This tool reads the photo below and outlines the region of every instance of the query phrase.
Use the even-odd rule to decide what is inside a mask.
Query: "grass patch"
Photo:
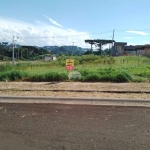
[[[63,73],[53,72],[48,72],[50,73],[42,74],[37,74],[29,75],[27,79],[26,78],[27,81],[36,82],[43,82],[58,81],[65,81],[69,78],[68,77],[67,73]]]
[[[0,75],[0,81],[13,81],[22,80],[22,79],[27,77],[27,74],[25,72],[12,70],[12,71],[1,72]]]
[[[36,62],[21,62],[13,66],[8,62],[5,64],[1,64],[0,67],[0,81],[6,81],[4,80],[12,81],[16,81],[21,80],[37,82],[61,81],[69,81],[71,80],[86,82],[149,82],[150,80],[150,59],[146,57],[134,56],[109,57],[104,57],[92,55],[87,55],[83,56],[62,56],[58,57],[57,61],[43,62],[38,61]],[[68,76],[69,72],[65,70],[65,60],[69,58],[75,60],[75,71],[79,72],[81,74],[81,78],[76,79],[74,76],[69,79],[68,80]]]

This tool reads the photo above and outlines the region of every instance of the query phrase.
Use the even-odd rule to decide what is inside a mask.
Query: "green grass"
[[[79,72],[81,75],[81,79],[72,78],[71,80],[86,82],[149,82],[150,80],[150,59],[146,57],[136,56],[132,56],[110,57],[103,57],[92,55],[87,55],[83,56],[70,56],[72,57],[63,56],[59,57],[57,61],[45,62],[39,62],[41,61],[33,62],[18,62],[15,66],[11,65],[11,63],[7,62],[0,65],[0,81],[6,81],[4,80],[13,81],[32,81],[39,82],[44,81],[42,82],[49,81],[69,81],[68,76],[69,71],[65,71],[65,60],[69,58],[75,60],[75,71]]]

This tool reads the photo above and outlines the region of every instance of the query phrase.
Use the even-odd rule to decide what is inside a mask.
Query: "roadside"
[[[93,83],[73,82],[0,82],[0,95],[3,96],[40,96],[61,97],[65,97],[90,98],[90,97],[97,98],[117,98],[138,99],[150,99],[150,83],[98,83],[100,82]]]

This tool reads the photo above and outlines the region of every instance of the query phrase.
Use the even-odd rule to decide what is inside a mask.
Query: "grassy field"
[[[146,57],[138,56],[132,56],[110,57],[103,57],[92,55],[85,55],[83,56],[69,56],[71,57],[63,56],[59,57],[56,61],[46,62],[39,61],[33,62],[25,62],[27,61],[17,62],[14,66],[9,62],[2,62],[0,65],[0,81],[32,81],[39,82],[48,81],[46,82],[53,81],[71,81],[94,82],[149,82],[150,80],[150,59]],[[65,60],[69,58],[75,60],[75,68],[74,72],[69,73],[71,74],[70,79],[68,77],[69,71],[65,70]],[[77,75],[81,74],[81,78]]]

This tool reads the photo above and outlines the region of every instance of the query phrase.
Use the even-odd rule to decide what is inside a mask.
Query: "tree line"
[[[110,55],[110,50],[108,49],[106,49],[100,54],[99,51],[93,51],[93,52],[89,49],[83,50],[83,49],[76,46],[56,46],[42,47],[28,46],[24,46],[16,45],[14,49],[14,54],[15,60],[35,60],[44,59],[44,56],[49,56],[54,55],[58,56],[63,55],[71,56],[72,55],[76,56],[92,54],[96,55]],[[12,53],[13,49],[12,48],[12,44],[8,45],[7,43],[0,43],[0,60],[3,61],[8,60],[12,60]]]

